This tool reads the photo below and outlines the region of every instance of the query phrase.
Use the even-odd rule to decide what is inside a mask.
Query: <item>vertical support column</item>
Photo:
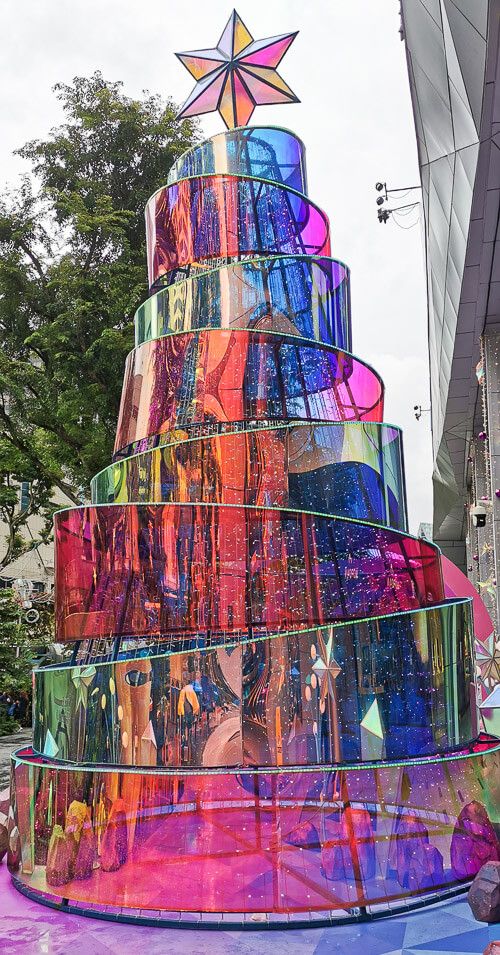
[[[471,555],[472,577],[473,582],[481,596],[496,627],[497,621],[497,613],[496,596],[492,583],[495,578],[493,545],[493,535],[490,497],[491,493],[489,471],[489,441],[476,440],[474,451],[474,480],[471,489],[470,504],[471,508],[478,504],[484,504],[486,511],[486,523],[484,527],[476,528],[469,516],[469,542]],[[485,431],[487,427],[485,422]]]
[[[489,465],[491,504],[491,518],[489,514],[487,520],[490,525],[489,543],[492,548],[490,555],[490,563],[493,575],[494,596],[491,602],[494,606],[495,616],[494,621],[497,634],[500,632],[499,628],[500,614],[499,591],[497,586],[500,556],[500,498],[496,497],[495,491],[500,488],[500,326],[497,325],[485,332],[484,339],[485,385],[484,383],[488,438],[487,447],[487,454]]]

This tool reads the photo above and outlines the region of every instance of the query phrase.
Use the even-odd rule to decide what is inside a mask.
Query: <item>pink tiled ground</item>
[[[12,887],[5,864],[0,864],[0,955],[136,955],[140,952],[150,955],[247,955],[367,955],[460,955],[481,955],[490,940],[500,939],[500,926],[489,928],[475,921],[464,898],[424,909],[404,917],[323,929],[264,931],[208,931],[163,929],[108,922],[63,914],[27,899]]]

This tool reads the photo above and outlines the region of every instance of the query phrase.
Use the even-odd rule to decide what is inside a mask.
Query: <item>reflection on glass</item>
[[[350,424],[346,427],[342,424],[296,424],[214,435],[205,438],[180,441],[117,461],[98,474],[91,483],[92,503],[206,502],[295,508],[306,511],[324,512],[388,525],[406,531],[406,507],[400,430],[391,426],[368,423]]]
[[[13,785],[14,806],[9,853],[9,868],[25,887],[90,904],[141,909],[201,912],[299,912],[381,905],[447,888],[471,878],[486,860],[499,858],[500,846],[491,818],[491,794],[484,788],[486,778],[497,796],[500,764],[497,740],[482,738],[455,758],[341,769],[313,768],[300,771],[233,770],[198,773],[157,768],[142,771],[76,767],[68,770],[25,751],[18,754]]]
[[[261,180],[240,178],[235,176],[204,176],[184,180],[158,190],[146,204],[146,222],[149,284],[151,288],[169,273],[193,264],[202,265],[222,257],[231,259],[251,255],[330,255],[329,223],[326,215],[304,196],[283,186]]]
[[[170,430],[189,427],[201,423],[211,424],[281,420],[347,421],[352,420],[381,421],[383,414],[383,385],[378,375],[367,365],[345,352],[278,335],[258,332],[216,330],[165,337],[143,344],[131,352],[127,359],[115,446],[115,452],[131,447],[140,440],[153,437]]]
[[[350,329],[349,272],[346,266],[336,260],[323,257],[289,256],[246,261],[220,267],[174,283],[151,296],[138,310],[135,317],[136,345],[162,335],[189,331],[204,327],[269,329],[312,339],[350,351],[351,340]]]
[[[166,633],[170,631],[235,630],[250,632],[255,626],[292,629],[354,617],[371,616],[440,603],[444,596],[438,549],[432,544],[383,527],[297,512],[235,506],[181,505],[128,505],[73,508],[56,514],[57,565],[56,570],[56,622],[58,639],[62,641],[92,636]]]
[[[185,154],[147,205],[148,268],[153,294],[136,312],[136,347],[127,360],[113,463],[93,479],[92,504],[59,512],[55,519],[57,640],[72,643],[70,661],[36,672],[33,746],[14,757],[8,864],[24,890],[97,907],[110,906],[139,918],[149,909],[159,918],[172,911],[286,915],[291,912],[351,911],[439,893],[469,880],[488,859],[499,859],[500,743],[477,731],[470,601],[445,601],[439,549],[407,533],[401,434],[383,421],[384,386],[375,370],[350,353],[349,273],[331,256],[328,218],[307,197],[302,143],[287,131],[257,127],[214,137]]]
[[[469,602],[456,602],[437,608],[334,627],[276,636],[269,639],[210,649],[196,647],[179,653],[166,642],[163,653],[143,659],[144,647],[129,650],[130,658],[114,662],[43,669],[35,672],[34,747],[61,760],[92,763],[140,763],[144,741],[153,746],[156,764],[164,766],[294,765],[329,764],[335,759],[351,761],[416,756],[446,750],[468,741],[473,735],[471,705],[474,687],[471,614]]]
[[[188,150],[180,158],[171,168],[167,180],[168,185],[187,177],[218,174],[243,175],[255,177],[283,184],[302,193],[307,193],[305,165],[305,147],[298,137],[286,129],[254,126],[231,130],[218,134]]]

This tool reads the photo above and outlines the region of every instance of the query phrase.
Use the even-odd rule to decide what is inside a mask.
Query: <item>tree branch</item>
[[[96,248],[98,241],[98,233],[94,233],[91,242],[90,247],[83,266],[83,272],[87,272]]]
[[[34,266],[39,275],[41,279],[45,282],[46,279],[44,271],[40,261],[34,252],[32,251],[24,240],[19,238],[16,242],[29,258]]]

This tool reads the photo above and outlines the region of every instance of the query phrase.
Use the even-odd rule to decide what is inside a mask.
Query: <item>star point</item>
[[[228,129],[246,125],[257,105],[299,102],[298,98],[277,71],[277,67],[299,31],[256,41],[234,9],[215,48],[175,54],[196,81],[196,85],[178,113],[177,118],[181,119],[214,111],[219,111]]]

